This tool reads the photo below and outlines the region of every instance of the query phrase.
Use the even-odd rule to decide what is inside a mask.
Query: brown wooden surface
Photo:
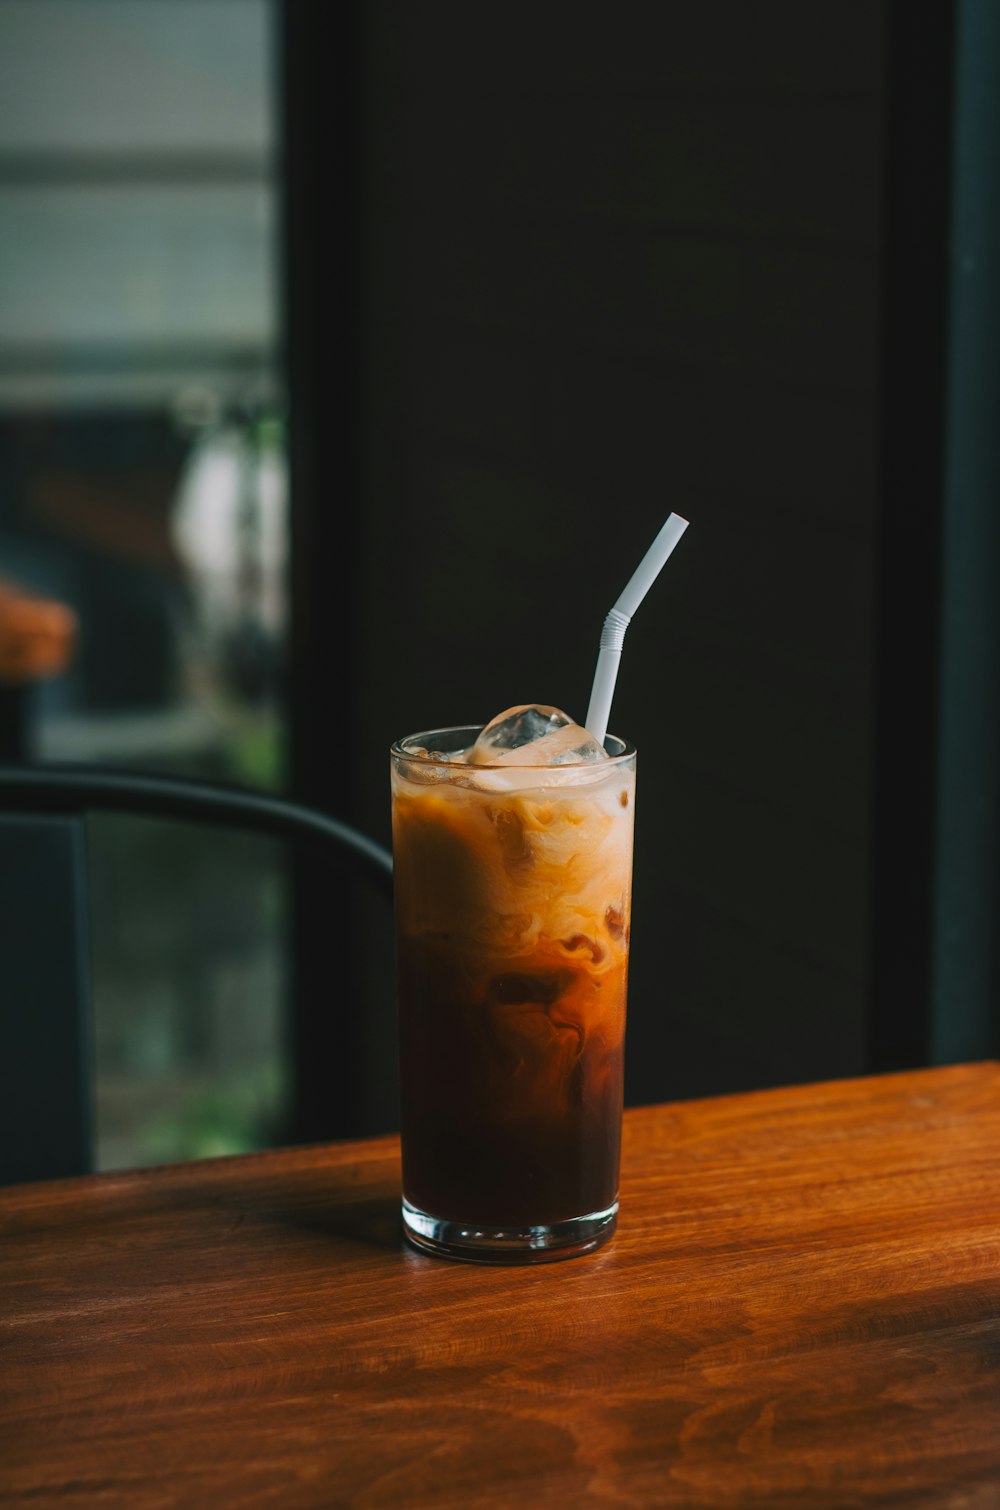
[[[983,1064],[636,1110],[627,1114],[621,1229],[597,1256],[528,1269],[496,1270],[423,1258],[400,1245],[397,1148],[392,1138],[0,1191],[0,1500],[35,1505],[514,1506],[935,1506],[980,1510],[1000,1503],[1000,1066]]]

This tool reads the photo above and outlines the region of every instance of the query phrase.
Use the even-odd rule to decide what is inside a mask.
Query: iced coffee
[[[617,1214],[636,752],[610,735],[603,748],[556,709],[533,707],[510,710],[487,726],[419,734],[392,747],[392,779],[400,1023],[404,1218],[408,1239],[428,1251],[487,1261],[521,1262],[583,1253],[611,1236]]]

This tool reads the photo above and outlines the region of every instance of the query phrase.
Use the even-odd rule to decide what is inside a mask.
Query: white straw
[[[606,736],[625,632],[633,615],[688,526],[688,521],[675,514],[671,513],[605,620],[600,639],[599,653],[585,726],[589,733],[602,744]]]

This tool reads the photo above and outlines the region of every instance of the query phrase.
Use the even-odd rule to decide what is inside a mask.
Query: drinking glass
[[[636,752],[626,741],[607,736],[608,759],[587,764],[474,766],[457,757],[481,732],[473,726],[420,733],[396,742],[391,753],[399,1003],[404,1232],[411,1244],[428,1253],[482,1262],[523,1263],[575,1256],[600,1246],[615,1230],[618,1205]]]

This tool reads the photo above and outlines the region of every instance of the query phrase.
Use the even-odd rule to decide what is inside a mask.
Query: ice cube
[[[559,709],[543,705],[522,705],[504,711],[485,726],[468,755],[469,764],[496,766],[545,766],[596,762],[608,758],[605,750],[590,734]]]
[[[477,738],[471,759],[474,764],[492,763],[494,754],[533,742],[564,726],[572,724],[573,720],[559,709],[542,705],[517,705],[499,714],[486,725]]]
[[[609,759],[606,749],[585,729],[573,722],[534,742],[529,746],[522,746],[501,759],[502,764],[543,764],[549,766],[596,763]]]
[[[447,765],[465,763],[469,752],[464,749],[449,751],[434,750],[421,745],[408,743],[403,747],[407,758],[401,772],[407,781],[418,784],[433,784],[447,778],[447,772],[443,767]]]

